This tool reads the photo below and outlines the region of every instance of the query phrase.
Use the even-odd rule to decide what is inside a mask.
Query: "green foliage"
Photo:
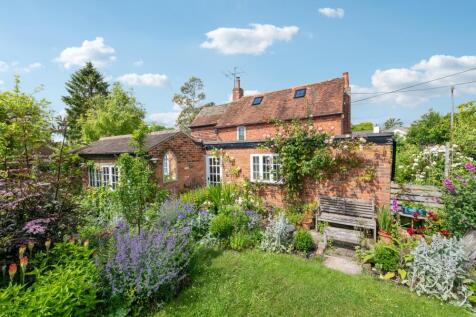
[[[470,102],[459,105],[458,112],[455,116],[454,137],[454,142],[460,146],[462,153],[475,159],[476,159],[476,106],[475,102]]]
[[[155,202],[157,197],[158,189],[152,178],[153,173],[147,161],[140,157],[134,157],[128,154],[122,154],[118,160],[120,175],[119,183],[115,191],[115,196],[117,200],[118,210],[130,224],[135,225],[140,230],[145,218],[145,212],[151,204]]]
[[[222,214],[219,214],[213,218],[210,224],[210,228],[209,229],[211,234],[216,237],[223,240],[227,240],[232,234],[234,229],[234,224],[235,222],[232,216],[224,213],[220,213]]]
[[[379,229],[389,233],[392,231],[393,223],[393,217],[391,212],[389,208],[387,207],[383,207],[378,210],[377,217],[377,221]]]
[[[400,261],[400,256],[398,251],[395,247],[378,242],[375,247],[373,257],[373,261],[378,268],[386,272],[392,272],[396,271],[399,267]]]
[[[311,251],[314,247],[314,244],[311,235],[308,231],[302,229],[295,232],[293,239],[293,245],[295,250],[302,252],[307,252]]]
[[[413,144],[420,145],[428,145],[443,144],[449,141],[449,133],[450,129],[449,122],[449,115],[444,116],[437,112],[431,110],[425,114],[418,120],[411,124],[406,137],[408,141]]]
[[[384,124],[384,129],[390,129],[400,127],[404,126],[403,125],[403,121],[402,123],[401,119],[395,118],[390,118],[386,120]]]
[[[97,140],[102,137],[118,135],[130,134],[135,131],[137,127],[143,123],[145,112],[131,92],[127,92],[121,87],[119,83],[114,83],[112,90],[108,95],[98,95],[91,99],[92,106],[77,120],[78,124],[81,129],[81,138],[84,143],[89,143]]]
[[[476,172],[472,163],[468,163],[468,168],[472,165],[472,169],[465,171],[453,178],[453,181],[445,180],[446,191],[443,196],[443,201],[445,206],[447,223],[452,234],[458,237],[463,236],[467,231],[476,229]]]
[[[337,177],[346,178],[351,170],[359,169],[363,167],[363,158],[359,156],[355,150],[362,147],[365,140],[356,140],[356,139],[336,141],[331,137],[320,130],[315,128],[310,121],[294,121],[290,124],[280,123],[277,124],[277,132],[275,136],[269,139],[266,146],[279,155],[280,162],[281,166],[279,171],[275,171],[284,181],[284,186],[286,189],[286,197],[290,203],[295,203],[299,200],[299,196],[302,191],[306,178],[312,178],[318,181],[326,178]]]
[[[91,257],[92,251],[82,246],[67,243],[56,245],[49,256],[44,255],[37,263],[41,266],[34,270],[35,282],[29,287],[23,287],[14,284],[0,291],[0,316],[88,316],[94,311],[99,302],[97,294],[98,290],[97,285],[99,278],[95,263]]]
[[[47,109],[48,102],[44,99],[38,100],[32,96],[20,90],[20,80],[18,76],[15,79],[15,87],[9,91],[0,92],[0,160],[2,169],[8,169],[10,165],[23,162],[25,167],[30,168],[36,155],[42,147],[47,147],[51,139],[51,119]]]
[[[354,124],[352,126],[352,130],[353,132],[364,131],[373,131],[373,126],[374,126],[372,122],[360,122],[362,123]]]
[[[199,78],[192,76],[189,80],[182,85],[180,89],[180,93],[175,94],[172,99],[172,102],[180,106],[182,110],[177,119],[176,124],[182,131],[189,132],[189,128],[188,127],[196,117],[200,111],[199,105],[206,97],[204,91],[203,93],[204,87],[202,80]],[[212,102],[204,106],[214,105]]]
[[[75,142],[79,140],[81,136],[81,127],[78,122],[82,116],[86,116],[87,112],[93,107],[94,103],[93,99],[98,96],[107,96],[108,92],[108,84],[104,80],[102,74],[98,72],[91,62],[87,62],[86,65],[74,73],[66,84],[67,95],[62,97],[62,101],[67,105],[66,111],[69,128],[68,139],[73,142]],[[109,114],[112,117],[117,118],[117,116]]]
[[[230,238],[230,248],[237,251],[241,251],[251,246],[253,242],[251,237],[250,234],[243,232],[239,231],[241,232],[234,232]]]
[[[183,193],[180,195],[180,199],[185,203],[192,204],[196,210],[201,208],[207,200],[208,198],[208,193],[209,187],[202,187],[204,188],[200,188]]]

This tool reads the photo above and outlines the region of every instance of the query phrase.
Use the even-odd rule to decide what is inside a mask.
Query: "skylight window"
[[[304,87],[303,89],[299,89],[295,90],[294,97],[295,98],[300,98],[304,97],[306,93],[306,89]]]
[[[261,103],[263,99],[263,97],[261,96],[257,96],[259,97],[255,97],[253,100],[252,105],[255,106],[261,104]]]

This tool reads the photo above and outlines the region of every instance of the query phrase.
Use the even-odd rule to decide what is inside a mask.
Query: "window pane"
[[[103,179],[103,185],[105,186],[109,185],[110,181],[110,167],[108,166],[104,166],[106,167],[102,167]]]
[[[264,155],[263,158],[263,180],[267,181],[271,180],[272,161],[272,157],[268,155]]]
[[[254,180],[258,180],[260,178],[259,175],[259,156],[253,156],[252,159],[252,179]]]
[[[281,168],[281,164],[280,159],[278,155],[274,155],[273,158],[273,178],[275,182],[277,182],[281,180],[280,170]]]

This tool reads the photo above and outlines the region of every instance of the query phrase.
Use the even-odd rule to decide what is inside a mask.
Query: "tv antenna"
[[[239,78],[239,75],[245,73],[244,71],[240,71],[238,67],[234,65],[233,70],[224,72],[223,73],[225,76],[226,77],[235,81],[238,76]]]

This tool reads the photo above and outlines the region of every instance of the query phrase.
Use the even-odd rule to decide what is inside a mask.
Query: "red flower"
[[[20,265],[23,271],[24,271],[26,267],[28,264],[28,258],[27,256],[23,256],[20,260]]]
[[[417,232],[412,228],[410,227],[406,229],[407,233],[411,236],[415,234]]]
[[[441,230],[440,233],[442,236],[448,237],[450,234],[451,233],[447,230]]]
[[[17,271],[17,267],[16,263],[11,263],[9,266],[8,273],[9,271],[10,280],[14,280],[13,279]]]
[[[436,221],[438,219],[438,215],[434,212],[433,211],[429,211],[428,214],[428,219],[431,220]]]
[[[425,233],[423,232],[427,230],[427,227],[425,226],[421,226],[419,229],[420,234],[421,233]]]

